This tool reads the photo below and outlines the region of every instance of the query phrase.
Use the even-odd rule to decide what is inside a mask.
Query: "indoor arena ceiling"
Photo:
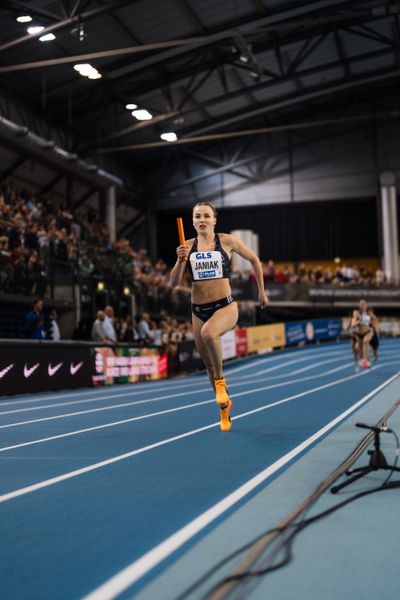
[[[6,95],[0,110],[3,117],[16,119],[10,108],[14,103],[29,112],[32,122],[23,124],[43,135],[38,124],[42,118],[49,126],[64,132],[66,150],[99,164],[107,158],[109,171],[114,167],[132,178],[128,185],[132,190],[137,180],[135,201],[140,205],[166,188],[174,190],[173,171],[183,173],[190,184],[202,175],[201,163],[216,174],[229,170],[243,174],[242,166],[252,161],[243,150],[256,135],[267,135],[269,129],[302,127],[307,122],[320,120],[319,127],[330,126],[345,116],[355,120],[370,117],[372,111],[380,117],[393,116],[393,108],[381,100],[384,94],[397,93],[400,75],[400,0],[308,0],[92,0],[26,1],[10,0],[0,8],[1,40],[1,90]],[[78,63],[90,63],[102,75],[95,79],[82,76],[73,68]],[[151,120],[137,120],[127,108],[130,103],[151,114]],[[159,138],[164,133],[176,133],[177,142],[168,142]],[[32,25],[45,27],[39,34],[29,35],[26,29]],[[32,23],[19,23],[15,18],[30,14]],[[355,99],[368,107],[366,115],[361,114]],[[251,185],[254,170],[247,169],[244,176]],[[56,39],[41,42],[38,38],[52,33]],[[212,148],[218,148],[221,158],[210,158]],[[201,165],[195,174],[191,169],[193,159]]]

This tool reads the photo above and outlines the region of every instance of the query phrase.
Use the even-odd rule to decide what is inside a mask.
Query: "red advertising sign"
[[[247,355],[248,349],[247,335],[247,331],[246,327],[241,329],[236,329],[235,331],[236,345],[236,352],[237,356],[242,356]]]

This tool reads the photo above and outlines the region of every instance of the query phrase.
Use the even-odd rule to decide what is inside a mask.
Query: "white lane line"
[[[28,420],[0,425],[0,429],[4,429],[19,426],[55,420],[77,416],[84,414],[89,414],[106,411],[129,406],[134,406],[152,403],[162,400],[197,394],[202,391],[208,392],[209,390],[196,389],[190,392],[175,393],[150,399],[117,404],[109,406],[68,413],[35,419]],[[263,388],[255,388],[253,391],[268,389],[275,387],[279,387],[326,376],[337,370],[335,369],[324,373],[314,374],[308,377],[287,381],[288,374],[278,376],[274,378],[268,378],[258,379],[257,383],[264,381],[270,381],[274,379],[286,378],[285,382]],[[229,385],[230,389],[237,387],[248,386],[248,381]],[[342,367],[347,368],[351,365],[347,364]],[[15,411],[8,411],[12,413]]]
[[[31,410],[36,410],[63,406],[67,406],[82,403],[95,402],[106,399],[106,400],[121,397],[129,397],[141,395],[148,393],[168,391],[183,389],[194,387],[198,387],[202,383],[208,383],[208,377],[205,376],[202,380],[191,383],[186,383],[182,385],[171,385],[155,388],[152,386],[148,386],[148,389],[141,388],[141,390],[136,390],[136,384],[130,384],[135,385],[135,389],[125,387],[125,391],[118,390],[119,393],[102,395],[97,396],[93,398],[89,398],[82,400],[70,401],[61,403],[50,404],[28,408],[24,408],[14,409],[10,411],[0,411],[0,416],[4,414],[9,414],[13,412],[19,412]],[[77,390],[73,397],[76,397],[81,391]],[[3,405],[0,399],[0,410]],[[5,402],[4,406],[10,404]],[[101,391],[106,391],[103,387]],[[99,390],[96,392],[99,394]]]
[[[24,412],[30,412],[40,410],[45,410],[51,408],[56,408],[64,406],[70,406],[78,404],[93,403],[102,400],[111,400],[118,397],[127,397],[131,398],[132,396],[143,395],[143,392],[129,392],[128,391],[118,394],[100,396],[84,400],[71,401],[67,402],[44,405],[26,408],[21,408],[4,411],[0,411],[0,417],[3,415],[14,414]],[[158,392],[163,391],[171,391],[175,389],[181,390],[189,387],[193,387],[193,384],[189,384],[185,386],[162,388],[154,391]],[[199,383],[208,383],[208,378],[202,382],[198,382],[195,384],[196,390],[189,393],[195,393],[199,391]],[[155,399],[148,399],[131,403],[132,404],[140,404],[144,402],[150,402]],[[171,394],[170,396],[165,396],[159,397],[162,399],[175,396],[175,394]],[[114,405],[115,407],[124,406],[123,404],[119,405]]]
[[[19,448],[64,438],[73,436],[101,429],[120,425],[151,417],[158,416],[176,411],[189,409],[216,402],[214,398],[208,400],[170,409],[144,415],[116,421],[100,425],[46,437],[16,444],[4,447],[0,447],[0,453]],[[251,393],[282,387],[289,384],[302,382],[317,378],[315,375],[282,383],[275,384],[258,389],[251,390]],[[348,364],[328,371],[326,375],[348,368]],[[244,393],[238,393],[231,396],[235,398],[248,393],[247,391]],[[358,374],[360,377],[363,373]]]
[[[107,411],[130,406],[136,406],[140,404],[151,403],[161,400],[183,396],[187,397],[189,395],[198,394],[201,390],[198,389],[193,391],[170,394],[150,399],[123,403],[92,409],[90,409],[46,417],[2,425],[0,425],[0,429],[2,429],[24,425],[72,417],[81,415]]]
[[[292,370],[284,372],[283,374],[274,375],[272,378],[273,379],[283,378],[309,370],[317,368],[321,365],[333,362],[344,361],[349,365],[350,356],[344,356],[341,352],[339,355],[332,359],[316,362],[313,356],[310,360],[313,360],[313,364],[293,371]],[[261,374],[262,374],[277,370],[277,369],[287,365],[296,364],[304,361],[304,359],[300,359],[295,361],[291,361],[287,363],[267,369],[265,369],[253,375],[243,375],[242,379],[259,376]],[[324,375],[323,370],[319,375]]]
[[[107,392],[110,398],[125,395],[129,392],[129,395],[140,394],[144,392],[163,391],[169,389],[170,385],[182,384],[178,387],[197,385],[199,381],[207,381],[207,375],[199,373],[185,375],[184,378],[177,378],[166,380],[162,383],[148,382],[140,382],[133,384],[117,384],[107,387]],[[266,358],[260,360],[259,356],[255,356],[249,359],[249,363],[241,367],[231,368],[228,362],[225,366],[226,370],[228,376],[242,370],[255,367],[262,363],[270,361],[280,360],[289,355],[293,356],[296,353],[327,354],[334,348],[338,346],[344,347],[347,342],[342,342],[337,345],[320,346],[308,349],[294,349],[289,352],[275,356],[270,355]],[[100,393],[104,388],[91,389],[81,388],[76,388],[70,392],[61,394],[57,393],[54,395],[36,393],[34,399],[30,396],[25,397],[21,397],[17,400],[2,400],[0,396],[0,409],[5,406],[42,402],[49,400],[56,400],[62,398],[72,398],[78,395],[95,395]],[[390,355],[394,353],[392,346],[397,345],[396,341],[388,340],[381,340],[381,349],[385,348],[391,348],[391,351],[387,350],[385,351],[381,350],[380,355],[386,354]],[[188,384],[187,379],[192,379],[196,377],[196,381]],[[131,391],[134,384],[136,392]],[[114,395],[113,392],[119,392]]]
[[[274,356],[275,355],[270,354],[264,358],[260,358],[259,356],[255,356],[253,361],[250,357],[249,362],[244,365],[237,367],[227,369],[227,373],[230,377],[231,374],[252,368],[258,367],[262,364],[269,362],[273,362],[283,360],[287,357],[291,357],[301,352],[302,356],[306,355],[308,356],[322,353],[323,354],[331,352],[337,346],[331,346],[324,348],[321,352],[321,348],[319,345],[318,347],[306,349],[297,349]],[[227,368],[230,365],[226,365]]]
[[[262,374],[271,372],[292,364],[296,364],[310,360],[314,361],[313,365],[294,371],[290,371],[291,374],[297,373],[319,367],[319,365],[338,360],[351,360],[354,365],[352,352],[345,350],[330,352],[325,352],[323,356],[335,356],[335,358],[331,360],[315,362],[316,356],[310,356],[289,361],[254,373],[241,375],[240,378],[242,380],[254,377],[257,377]],[[274,378],[284,377],[290,374],[287,372],[280,375],[275,375]],[[382,356],[387,354],[390,356],[394,353],[390,352],[380,352]],[[227,376],[228,382],[230,381],[229,373]],[[321,358],[318,354],[318,358]]]
[[[399,372],[369,393],[318,431],[275,462],[242,485],[230,494],[193,520],[138,559],[133,562],[97,588],[85,596],[82,600],[112,600],[131,586],[197,534],[263,483],[284,466],[326,434],[368,400],[397,378]]]
[[[22,443],[0,448],[0,452],[4,452],[15,449],[47,442],[68,437],[115,426],[149,418],[192,408],[211,403],[215,403],[214,397],[213,399],[192,404],[147,414],[131,418],[113,422],[74,431],[47,437]]]
[[[134,394],[150,391],[162,391],[169,388],[173,383],[180,384],[179,387],[186,387],[188,384],[187,379],[208,379],[206,374],[193,373],[184,376],[184,380],[177,378],[166,380],[162,382],[139,382],[134,385],[136,389],[141,388]],[[76,397],[77,394],[91,395],[100,393],[104,388],[100,387],[96,389],[90,389],[78,388],[67,393],[51,395],[38,395],[34,398],[21,398],[17,400],[5,401],[0,400],[0,407],[17,404],[51,400],[55,400],[59,398],[63,398]],[[249,358],[249,362],[244,366],[232,369],[227,364],[226,366],[231,374],[244,368],[252,368],[268,361],[282,360],[283,355],[269,355],[267,358],[261,359],[257,356]],[[106,389],[111,397],[124,395],[127,391],[132,389],[132,384],[116,384]],[[300,352],[303,354],[317,351],[317,347],[307,350],[297,349],[292,352]],[[198,385],[198,380],[188,385]],[[330,348],[324,348],[324,352],[329,352]],[[111,392],[120,392],[115,395]]]
[[[160,441],[126,453],[87,466],[16,490],[4,494],[0,496],[0,503],[22,496],[58,483],[104,467],[148,451],[158,447],[163,446],[212,428],[219,426],[219,421]],[[357,374],[308,390],[273,403],[238,415],[232,419],[239,419],[293,400],[352,379],[360,375]],[[368,397],[398,377],[399,371],[370,393]],[[248,391],[241,394],[244,395],[252,392]]]
[[[118,398],[116,397],[144,395],[143,393],[151,394],[155,392],[171,391],[175,389],[186,389],[189,387],[198,387],[200,383],[208,382],[208,378],[205,374],[187,375],[184,381],[179,379],[173,379],[158,383],[150,382],[134,384],[134,391],[131,384],[115,385],[112,389],[99,388],[95,390],[83,390],[79,388],[70,393],[47,396],[43,396],[32,399],[9,401],[0,401],[0,416],[3,414],[9,414],[9,411],[1,411],[2,407],[19,404],[24,404],[39,402],[45,402],[48,400],[57,400],[63,398],[73,398],[79,395],[86,395],[96,396],[80,400],[72,401],[61,403],[49,404],[43,405],[43,408],[55,407],[82,403],[95,402],[100,400]],[[262,359],[262,362],[271,361],[282,360],[284,356],[280,355],[266,359]],[[17,411],[41,409],[40,405],[39,407],[15,409]],[[248,365],[246,368],[259,366],[255,356],[252,365]],[[323,354],[328,356],[332,353],[327,349]],[[188,378],[192,379],[196,376],[196,381],[187,381]],[[228,372],[233,374],[233,369]],[[313,359],[310,355],[309,360]],[[103,394],[107,391],[106,395]]]
[[[137,401],[93,409],[40,418],[0,425],[0,429],[4,429],[65,418],[72,418],[84,414],[89,414],[111,410],[117,408],[121,408],[156,402],[160,400],[196,394],[199,390],[157,397],[152,399]],[[259,388],[252,389],[248,392],[244,392],[239,394],[230,394],[233,397],[280,387],[306,381],[312,379],[317,379],[346,368],[350,368],[351,364],[346,364],[341,367],[322,373],[315,374],[302,378],[291,380]],[[374,367],[374,369],[380,369],[400,362],[396,360],[379,365]],[[230,388],[248,385],[248,381],[229,385]],[[359,377],[367,374],[368,372],[363,371],[351,377]],[[270,381],[271,377],[257,380],[257,384],[263,381]],[[287,374],[285,374],[272,379],[287,377]]]
[[[132,384],[118,384],[107,388],[107,395],[99,395],[106,390],[102,388],[88,390],[87,389],[79,388],[68,393],[52,395],[39,395],[34,398],[24,398],[12,401],[0,400],[0,416],[8,413],[1,410],[4,406],[14,406],[20,404],[24,405],[66,398],[75,398],[82,395],[87,399],[62,403],[58,402],[53,405],[43,405],[44,408],[56,407],[66,405],[93,402],[127,396],[131,397],[148,393],[185,389],[189,387],[198,387],[199,384],[208,382],[207,375],[198,373],[185,376],[183,381],[179,378],[168,380],[162,383],[146,382],[141,382],[134,384],[134,390],[132,390]],[[240,370],[258,367],[260,363],[281,360],[289,353],[283,355],[269,356],[263,360],[255,356],[254,359],[250,359],[250,364],[240,367],[231,369],[227,363],[227,375],[231,381],[231,375]],[[315,354],[327,356],[331,355],[333,347],[329,346],[323,352],[319,351],[320,347],[307,350],[295,350],[292,352],[300,353],[304,356],[307,351],[310,360],[312,360]],[[391,356],[392,352],[382,350],[381,355],[387,354]],[[188,381],[186,380],[196,378],[196,381]],[[95,396],[92,398],[86,398],[88,396]],[[335,349],[334,354],[339,353]],[[245,375],[244,377],[253,376],[251,375]]]
[[[313,369],[318,368],[322,365],[328,364],[334,362],[342,361],[344,357],[340,356],[337,356],[337,357],[315,362],[311,365],[306,366],[291,372],[291,374],[297,374],[308,371]],[[346,361],[348,361],[348,357],[346,357]]]
[[[100,396],[93,398],[82,400],[70,401],[61,403],[49,404],[25,408],[21,408],[4,411],[0,411],[0,416],[11,414],[16,414],[24,412],[31,412],[39,410],[45,410],[49,408],[56,408],[64,406],[70,406],[79,404],[92,403],[102,400],[111,400],[118,397],[130,397],[139,395],[142,396],[145,390],[139,391],[125,392],[117,394]],[[194,383],[181,386],[169,386],[165,388],[161,388],[153,391],[168,391],[170,392],[174,390],[186,389],[194,386],[197,388],[194,393],[199,391],[199,384],[206,383],[208,387],[208,378]],[[134,404],[139,404],[153,401],[157,399],[149,399],[132,403]],[[332,363],[335,360],[344,360],[350,358],[342,355],[331,361]],[[277,379],[287,377],[289,373],[285,373],[273,377]],[[237,385],[245,385],[243,383],[230,383],[230,387],[233,387]],[[301,370],[293,371],[289,374],[292,375],[301,372]],[[321,362],[308,368],[314,368],[318,366],[318,364],[325,364]],[[161,399],[167,398],[173,396],[162,396]],[[154,390],[146,390],[146,392],[150,392]],[[116,407],[125,405],[113,405]],[[265,378],[259,381],[267,380]],[[78,412],[74,414],[79,414]]]
[[[313,357],[298,358],[288,361],[285,362],[275,366],[267,368],[250,375],[248,376],[257,376],[277,370],[293,364],[297,364],[301,362],[304,362],[308,360],[315,360],[315,356],[311,356]],[[330,354],[339,356],[342,355],[342,351],[337,351]]]
[[[206,373],[193,373],[185,376],[162,380],[158,382],[151,381],[145,382],[138,382],[134,384],[115,384],[108,386],[100,386],[95,389],[77,388],[69,393],[50,395],[35,394],[35,398],[29,397],[25,399],[13,400],[9,401],[0,399],[0,407],[19,404],[25,404],[37,402],[44,402],[47,400],[56,400],[60,398],[72,398],[78,395],[95,395],[107,391],[108,397],[117,397],[122,395],[131,394],[137,395],[145,392],[162,391],[172,388],[178,387],[182,387],[198,385],[199,380],[209,381]],[[192,380],[196,377],[196,381]]]
[[[0,416],[25,412],[30,412],[38,410],[45,410],[49,408],[58,408],[62,406],[70,406],[80,404],[84,404],[96,402],[102,400],[112,400],[118,397],[125,397],[130,398],[137,395],[142,396],[144,391],[149,391],[147,390],[133,392],[108,395],[102,396],[98,396],[84,400],[75,400],[67,402],[58,402],[54,404],[47,404],[25,408],[16,408],[16,409],[0,411]],[[189,384],[182,386],[169,386],[166,388],[161,388],[155,391],[169,391],[189,388],[195,386],[197,393],[200,384],[205,383],[208,385],[208,378],[205,377],[193,384]],[[281,379],[288,376],[288,372],[272,377],[259,379],[259,381],[265,381],[273,379]],[[155,399],[141,400],[131,404],[144,404],[148,402],[152,402],[159,399],[164,399],[164,396]],[[332,362],[349,359],[350,355],[348,357],[339,352],[340,356],[330,361]],[[231,378],[229,378],[229,387],[234,387],[238,385],[245,385],[242,383],[231,383]],[[322,362],[318,362],[313,364],[310,369],[326,363]],[[292,375],[299,373],[303,370],[300,369],[289,374]],[[252,375],[245,375],[240,378],[241,381],[246,377],[252,377]],[[330,356],[331,354],[326,352],[324,356]],[[167,398],[172,396],[165,396]],[[120,405],[114,405],[118,407]]]

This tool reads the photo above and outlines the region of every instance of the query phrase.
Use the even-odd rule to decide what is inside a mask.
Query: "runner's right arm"
[[[175,287],[181,284],[186,268],[187,264],[187,260],[185,260],[185,256],[187,258],[189,254],[189,248],[185,245],[179,245],[176,250],[177,256],[177,260],[174,266],[171,271],[169,280],[172,287]]]

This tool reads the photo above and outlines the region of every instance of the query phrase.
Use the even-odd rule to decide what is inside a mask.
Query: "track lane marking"
[[[10,411],[2,411],[1,407],[12,405],[14,402],[2,402],[0,399],[0,415],[8,414],[32,410],[42,410],[42,409],[79,404],[89,403],[121,397],[127,396],[131,397],[156,392],[165,391],[169,392],[173,390],[185,389],[193,387],[198,388],[200,383],[208,383],[208,378],[205,374],[197,376],[198,380],[194,382],[181,382],[177,381],[169,380],[169,385],[167,382],[160,387],[160,384],[155,384],[148,382],[139,389],[131,390],[132,384],[127,384],[131,387],[124,386],[124,390],[119,389],[113,390],[119,393],[108,393],[105,395],[100,395],[82,400],[74,400],[66,402],[58,402],[54,404],[47,404],[30,408],[25,408],[14,409]],[[73,394],[69,395],[52,396],[51,398],[76,397],[77,393],[82,393],[79,388]],[[25,404],[41,401],[45,401],[47,399],[33,399],[24,401]],[[332,352],[328,351],[323,354],[329,357]],[[314,357],[308,356],[303,360],[312,360]],[[281,360],[283,356],[277,356],[274,360]],[[98,394],[104,389],[102,388],[94,391]],[[86,393],[90,392],[93,394],[94,390],[90,390]],[[134,384],[135,388],[139,384]],[[15,403],[23,402],[20,400]],[[338,350],[333,353],[337,354]]]
[[[4,447],[0,447],[0,453],[19,448],[64,438],[110,427],[128,423],[154,416],[157,416],[176,411],[183,410],[212,403],[215,403],[215,398],[212,399],[175,408],[126,419],[108,423],[83,429],[38,439],[39,440],[32,440]],[[336,368],[326,373],[326,375],[348,368],[348,365],[344,365]],[[288,383],[281,383],[269,386],[262,389],[271,389],[288,385]],[[312,376],[293,381],[296,383],[309,380],[316,377],[315,376]],[[237,393],[231,397],[237,397],[243,394]],[[256,390],[252,390],[253,394]]]
[[[130,402],[80,411],[79,411],[35,419],[0,425],[0,429],[4,429],[14,427],[36,423],[44,422],[77,416],[85,414],[90,414],[130,406],[134,406],[156,402],[161,400],[196,394],[200,391],[209,391],[207,390],[197,389],[193,391],[171,394],[150,399]],[[296,379],[287,381],[259,389],[273,389],[273,388],[309,380],[324,376],[336,371],[337,369],[319,374],[314,374],[305,378]],[[235,384],[230,384],[230,388],[248,385],[248,382],[240,382]],[[269,381],[274,378],[267,378],[263,379],[259,379],[257,383],[264,381]],[[287,380],[288,374],[280,375],[276,378],[281,378],[285,377]],[[348,368],[351,366],[346,363],[342,368]],[[257,388],[252,390],[257,392]]]
[[[159,447],[169,444],[215,427],[219,426],[219,420],[217,422],[162,440],[132,451],[95,463],[31,485],[0,495],[0,503],[2,503],[20,497],[61,482],[124,460],[153,449]],[[341,379],[300,393],[261,407],[240,414],[232,418],[232,420],[240,419],[259,412],[290,401],[344,382],[361,376],[356,374]],[[398,372],[368,394],[368,397],[398,377],[400,372]],[[254,390],[241,393],[242,396],[254,392]]]
[[[199,373],[185,375],[185,382],[178,379],[165,380],[165,383],[145,382],[140,382],[133,384],[115,384],[109,387],[107,395],[99,396],[95,396],[104,390],[104,388],[92,389],[78,388],[66,394],[46,395],[39,395],[34,398],[29,397],[10,401],[0,399],[0,415],[7,414],[5,411],[1,412],[1,408],[12,405],[34,403],[63,398],[73,398],[78,395],[92,395],[96,397],[76,401],[54,404],[54,407],[73,404],[92,402],[126,396],[136,396],[145,393],[150,393],[190,387],[197,386],[201,383],[208,383],[208,378],[205,374]],[[284,353],[286,354],[262,359],[255,357],[249,360],[252,364],[241,367],[234,368],[230,368],[229,364],[225,365],[229,377],[237,371],[245,367],[247,369],[259,365],[261,361],[265,362],[279,360],[290,353]],[[316,348],[308,350],[297,349],[292,352],[300,353],[311,352],[313,349],[313,354],[318,353]],[[328,356],[332,352],[330,344],[328,348],[324,348],[322,354]],[[392,355],[394,351],[381,350],[380,355]],[[186,382],[187,377],[191,379],[196,378],[196,381]],[[381,343],[381,347],[388,348],[389,344]],[[254,376],[250,374],[242,377]],[[46,405],[48,409],[53,405]],[[136,387],[132,391],[132,385]],[[311,361],[312,356],[308,355]],[[347,345],[342,342],[342,346]]]
[[[126,403],[82,411],[79,411],[35,419],[0,425],[0,429],[4,429],[26,425],[44,422],[77,416],[84,414],[90,414],[123,407],[156,402],[160,400],[178,397],[198,393],[199,389],[198,391],[169,395],[130,403]],[[286,380],[283,382],[260,388],[253,388],[250,393],[272,389],[319,378],[347,368],[351,368],[351,364],[346,364],[322,373],[315,374],[302,378],[291,380]],[[394,365],[400,362],[396,360],[372,367],[371,370]],[[229,388],[246,385],[249,382],[243,382],[230,385]],[[271,378],[265,378],[264,381],[269,381],[272,379],[287,377],[287,374]],[[357,377],[365,375],[369,372],[361,371],[353,376]],[[242,395],[246,395],[248,392],[231,394],[232,398]],[[125,422],[139,419],[136,418],[126,419]],[[257,383],[263,381],[263,379],[259,379]],[[196,405],[203,405],[202,401]],[[157,414],[163,414],[162,410]],[[211,402],[215,401],[215,399],[208,401]],[[119,421],[121,424],[123,421]]]
[[[3,411],[0,411],[0,417],[3,415],[16,414],[24,412],[29,412],[48,409],[87,403],[93,403],[104,399],[109,400],[119,397],[142,395],[142,392],[137,392],[129,393],[124,392],[110,396],[109,395],[86,399],[38,406],[25,408],[20,408]],[[175,389],[180,390],[184,389],[185,393],[188,388],[195,386],[196,388],[192,393],[199,392],[199,383],[209,383],[208,376],[204,381],[177,387],[162,388],[155,391],[166,391],[170,392]],[[291,375],[296,374],[308,369],[317,368],[321,364],[343,360],[349,360],[348,357],[341,356],[327,361],[323,361],[305,368],[290,372]],[[274,376],[273,378],[264,378],[258,380],[260,381],[264,381],[268,379],[278,379],[287,377],[289,373],[285,373]],[[151,398],[137,401],[132,404],[138,404],[155,401]],[[244,385],[243,382],[234,382],[229,384],[229,387],[234,387],[238,385]],[[159,399],[163,399],[179,395],[180,394],[171,394],[173,395],[159,397]],[[124,405],[110,405],[116,407]]]
[[[81,388],[76,388],[70,392],[62,394],[50,395],[41,393],[37,393],[37,397],[33,398],[29,397],[23,397],[17,400],[5,401],[0,400],[0,407],[3,406],[23,403],[27,403],[50,400],[61,398],[75,397],[78,393],[87,395],[99,393],[102,388],[93,389]],[[165,380],[165,382],[138,382],[134,384],[136,388],[141,388],[135,393],[141,393],[151,387],[150,391],[167,389],[169,384],[180,383],[185,387],[188,382],[180,382],[178,378],[173,379]],[[283,355],[273,356],[271,354],[266,358],[262,359],[258,356],[251,357],[246,368],[256,367],[254,363],[265,362],[271,360],[281,360]],[[121,389],[130,390],[133,384],[115,384],[109,387],[108,391],[112,396],[111,391],[121,392]],[[207,375],[199,373],[185,375],[185,380],[194,378],[198,379],[203,378],[208,381]],[[318,351],[318,347],[306,349],[307,350],[295,348],[289,352],[315,353]],[[331,351],[332,346],[329,344],[323,348],[323,353],[327,353]],[[243,367],[231,369],[228,363],[225,368],[231,373]],[[189,385],[197,385],[197,381]]]
[[[400,373],[396,374],[384,382],[300,444],[224,498],[169,537],[129,565],[91,592],[82,598],[82,600],[112,600],[125,591],[206,527],[244,498],[297,456],[327,433],[363,404],[398,377]]]

